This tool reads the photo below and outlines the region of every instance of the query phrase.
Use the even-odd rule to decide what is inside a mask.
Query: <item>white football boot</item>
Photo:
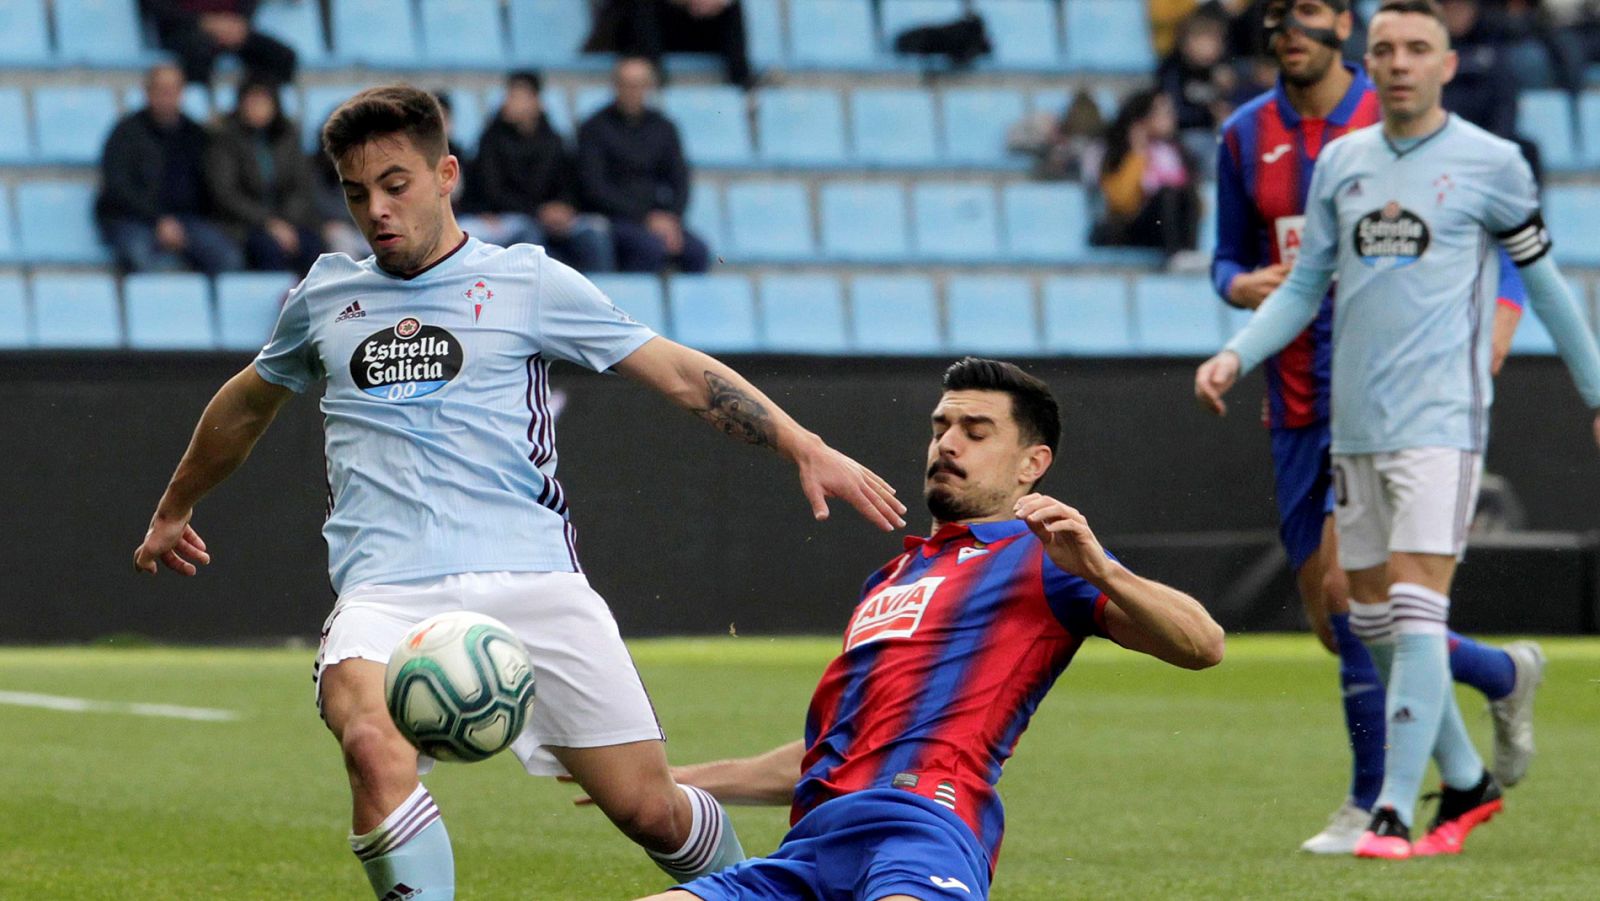
[[[1348,801],[1331,816],[1327,826],[1320,832],[1299,845],[1302,852],[1332,855],[1351,855],[1373,816],[1369,811]]]
[[[1535,752],[1533,733],[1533,703],[1535,691],[1542,682],[1546,661],[1540,645],[1535,642],[1523,640],[1510,643],[1503,649],[1510,655],[1515,667],[1514,687],[1508,696],[1489,704],[1494,726],[1494,758],[1491,771],[1501,786],[1512,787],[1525,776]]]

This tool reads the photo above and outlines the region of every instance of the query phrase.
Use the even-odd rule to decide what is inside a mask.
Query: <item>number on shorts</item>
[[[1342,465],[1335,463],[1332,468],[1332,472],[1336,506],[1343,507],[1348,505],[1348,494],[1346,474]]]

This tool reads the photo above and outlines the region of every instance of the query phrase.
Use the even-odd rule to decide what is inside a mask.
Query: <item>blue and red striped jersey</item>
[[[813,697],[806,724],[806,752],[792,810],[793,823],[827,800],[852,792],[876,788],[899,788],[921,795],[954,811],[974,832],[994,865],[1003,833],[1003,809],[995,785],[1038,704],[1088,635],[1104,635],[1104,595],[1089,583],[1056,567],[1022,520],[1000,522],[942,526],[931,538],[906,538],[906,551],[868,579],[850,621],[841,653],[827,668]]]

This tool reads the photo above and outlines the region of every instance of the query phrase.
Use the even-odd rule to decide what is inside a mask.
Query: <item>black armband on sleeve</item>
[[[1552,246],[1552,241],[1540,212],[1536,210],[1525,223],[1512,229],[1499,233],[1495,236],[1501,243],[1510,258],[1519,268],[1531,265],[1549,252]]]

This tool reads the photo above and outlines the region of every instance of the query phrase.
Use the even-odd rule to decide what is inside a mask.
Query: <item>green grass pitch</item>
[[[1538,701],[1539,756],[1527,782],[1508,793],[1507,812],[1474,835],[1462,858],[1392,864],[1309,858],[1293,850],[1339,802],[1347,768],[1332,661],[1306,636],[1233,637],[1223,666],[1203,673],[1183,672],[1099,642],[1087,646],[1043,705],[1002,782],[1010,823],[993,895],[997,899],[1593,898],[1600,889],[1592,832],[1600,770],[1593,716],[1600,693],[1600,640],[1547,640],[1550,668]],[[361,870],[346,847],[346,789],[338,758],[311,705],[309,650],[0,649],[0,691],[225,708],[242,715],[234,722],[196,722],[112,713],[76,713],[0,705],[0,899],[370,898]],[[471,766],[442,766],[428,781],[446,817],[458,856],[458,895],[465,899],[619,899],[663,889],[662,877],[594,811],[571,807],[572,788],[525,776],[509,757]],[[809,694],[836,641],[744,638],[635,642],[633,649],[669,732],[675,762],[753,752],[798,735]],[[747,850],[771,850],[786,827],[786,811],[748,808],[733,813]],[[1463,691],[1463,710],[1485,748],[1490,725],[1479,699]]]

